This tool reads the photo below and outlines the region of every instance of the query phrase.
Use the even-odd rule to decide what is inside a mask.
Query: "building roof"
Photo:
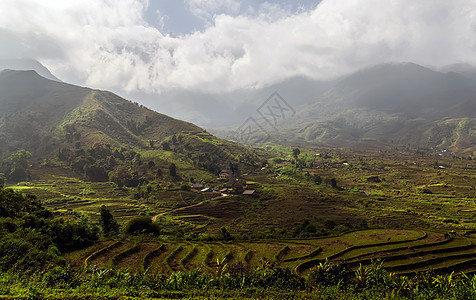
[[[243,195],[253,195],[255,192],[255,190],[245,190],[243,193]]]

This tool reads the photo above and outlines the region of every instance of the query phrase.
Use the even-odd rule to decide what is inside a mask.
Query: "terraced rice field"
[[[388,271],[406,275],[431,269],[437,272],[443,273],[452,271],[472,273],[476,272],[476,238],[469,234],[460,233],[447,238],[441,233],[406,230],[395,230],[377,229],[352,232],[336,237],[302,240],[283,240],[275,242],[251,242],[247,241],[233,242],[180,242],[158,241],[136,242],[126,240],[118,241],[112,240],[103,242],[83,250],[66,254],[66,258],[71,265],[75,267],[93,265],[103,267],[114,267],[133,271],[148,270],[153,273],[168,273],[199,268],[204,271],[213,271],[218,263],[242,263],[246,265],[261,265],[264,260],[276,262],[284,267],[289,267],[300,273],[305,273],[326,259],[332,261],[346,264],[351,268],[357,268],[360,264],[365,265],[379,258],[384,260],[384,266]]]

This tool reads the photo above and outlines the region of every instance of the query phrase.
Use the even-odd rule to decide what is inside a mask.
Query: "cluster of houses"
[[[225,185],[221,187],[213,187],[205,186],[203,183],[197,182],[191,185],[191,189],[199,191],[203,193],[220,193],[222,196],[226,196],[240,194],[248,196],[256,195],[256,190],[252,188],[254,184],[253,182],[246,182],[244,185],[243,182],[236,178],[231,170],[223,170],[219,173],[218,178],[222,180],[227,180]]]

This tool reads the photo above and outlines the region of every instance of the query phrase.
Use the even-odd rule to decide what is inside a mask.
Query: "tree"
[[[29,160],[31,156],[31,153],[23,149],[12,154],[9,158],[7,162],[8,167],[7,174],[7,178],[11,180],[22,180],[27,176],[26,172],[27,168],[31,166]]]
[[[334,178],[333,177],[330,181],[330,184],[332,188],[337,188],[337,180]]]
[[[234,176],[238,174],[238,164],[236,164],[232,162],[230,162],[230,169],[232,172],[232,173]]]
[[[20,192],[9,189],[5,189],[0,186],[0,217],[9,217],[13,218],[20,217],[27,214],[31,213],[40,212],[44,210],[43,206],[42,206],[40,201],[33,195],[24,195]]]
[[[301,153],[299,148],[293,148],[293,155],[296,160],[297,160],[299,154]]]
[[[176,166],[173,162],[169,167],[169,172],[171,177],[176,177],[177,175]]]
[[[109,172],[109,180],[115,183],[120,187],[127,186],[137,186],[138,182],[136,174],[131,172],[128,167],[124,166],[125,165],[121,165],[117,167],[116,167],[114,171]]]
[[[102,231],[105,236],[108,236],[119,233],[119,226],[117,222],[112,215],[109,210],[104,204],[100,208],[100,224],[102,228]]]
[[[295,228],[293,232],[293,237],[308,237],[316,234],[317,230],[317,229],[309,220],[305,220]]]
[[[330,220],[326,220],[324,223],[324,227],[330,230],[332,230],[338,225],[334,222],[336,221]]]
[[[89,180],[94,181],[98,181],[103,182],[108,181],[109,176],[105,168],[101,166],[98,166],[94,164],[92,165],[86,164],[84,167],[84,174]]]

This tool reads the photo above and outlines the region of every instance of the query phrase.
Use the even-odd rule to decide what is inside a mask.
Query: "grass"
[[[471,261],[476,258],[475,246],[469,240],[462,237],[457,237],[446,243],[436,242],[432,232],[423,239],[420,231],[375,229],[348,233],[338,237],[320,239],[294,240],[290,239],[279,242],[229,242],[225,243],[209,242],[187,242],[148,241],[140,242],[124,241],[115,243],[106,241],[101,243],[102,248],[97,245],[65,255],[67,262],[73,266],[80,267],[86,259],[90,265],[105,266],[114,265],[122,269],[133,271],[148,269],[153,273],[170,273],[174,271],[185,271],[197,268],[210,272],[215,269],[217,260],[228,264],[237,263],[253,266],[259,266],[265,261],[272,261],[276,262],[284,267],[295,268],[301,272],[306,272],[327,257],[335,262],[343,261],[356,268],[360,264],[369,265],[372,259],[384,258],[384,267],[400,272],[413,272],[417,270],[436,268],[445,268],[450,269],[454,264],[456,269],[463,269],[458,265],[463,260]],[[386,244],[389,235],[397,241],[390,244]],[[354,241],[354,244],[343,244],[343,241]],[[409,250],[406,246],[412,246],[416,250]],[[357,240],[358,237],[365,237],[361,240]]]
[[[77,268],[78,268],[89,265],[86,261],[88,257],[89,257],[94,253],[114,243],[113,241],[102,241],[94,244],[93,246],[85,248],[84,249],[72,252],[66,253],[63,255],[67,261],[71,264],[72,267]]]
[[[440,242],[444,233],[453,229],[460,232],[476,228],[474,216],[476,196],[474,162],[457,158],[393,152],[353,152],[335,149],[302,149],[296,164],[290,148],[280,146],[268,148],[266,166],[253,172],[243,172],[239,180],[257,190],[257,197],[245,197],[238,195],[192,207],[187,206],[207,198],[198,192],[184,192],[179,189],[182,182],[151,181],[153,192],[145,197],[135,199],[136,188],[120,189],[108,182],[88,182],[74,177],[66,171],[50,170],[45,178],[10,186],[23,192],[37,195],[54,214],[69,217],[85,214],[97,222],[100,205],[106,205],[120,224],[124,224],[131,218],[140,214],[153,216],[180,207],[187,208],[160,216],[164,237],[146,250],[139,250],[134,260],[145,261],[145,257],[163,244],[162,249],[147,259],[147,265],[154,272],[166,272],[200,266],[210,271],[217,260],[226,259],[228,263],[239,262],[258,266],[264,259],[280,261],[283,266],[294,268],[307,262],[319,262],[328,257],[336,260],[345,259],[353,262],[379,256],[385,252],[398,256],[408,252],[407,245],[422,251],[443,251],[464,242],[459,238],[446,244]],[[187,181],[188,176],[212,186],[225,184],[206,171],[187,168],[188,160],[173,152],[163,151],[158,154],[151,150],[143,153],[143,158],[160,164],[174,158],[182,169],[183,180]],[[172,242],[174,231],[179,228],[192,237],[217,236],[219,229],[225,226],[236,237],[244,239],[233,243],[201,242]],[[290,238],[303,220],[308,220],[315,230],[308,236],[317,235],[323,238]],[[104,266],[125,247],[100,256],[92,262]],[[67,259],[77,265],[91,249],[81,253],[66,254]],[[135,270],[146,263],[124,263]],[[183,248],[181,252],[170,256],[179,246]],[[41,170],[34,170],[35,177],[40,178]],[[329,183],[333,177],[338,185],[333,187]],[[354,231],[367,227],[372,229]],[[377,181],[368,179],[378,177]]]
[[[473,184],[476,180],[473,161],[445,157],[394,152],[354,152],[336,149],[301,149],[298,167],[293,161],[292,149],[288,147],[266,145],[267,152],[260,155],[267,158],[267,168],[253,172],[242,172],[241,180],[252,184],[259,194],[258,198],[239,198],[235,201],[229,200],[205,204],[197,208],[186,209],[167,216],[168,220],[181,226],[198,229],[200,233],[212,234],[217,232],[220,227],[227,226],[231,231],[240,234],[257,235],[248,228],[259,228],[260,236],[273,229],[285,230],[289,233],[303,220],[307,219],[318,226],[323,235],[339,233],[350,229],[361,228],[360,224],[365,221],[369,227],[386,228],[432,228],[440,230],[476,228],[476,222],[474,218],[476,191]],[[151,160],[167,169],[170,158],[177,162],[182,181],[173,183],[164,178],[151,183],[153,190],[147,197],[135,199],[136,188],[118,189],[114,184],[89,182],[72,177],[66,170],[61,170],[57,167],[31,170],[36,178],[45,178],[10,186],[18,190],[36,195],[58,215],[67,215],[73,212],[86,214],[96,221],[98,207],[104,204],[111,207],[113,214],[123,224],[138,214],[153,215],[205,199],[199,193],[179,191],[181,184],[192,178],[211,186],[220,186],[224,182],[218,182],[213,174],[190,165],[186,158],[180,166],[180,152],[146,150],[141,153],[144,160]],[[337,230],[327,231],[321,227],[327,221],[333,221],[340,226]],[[338,188],[333,188],[325,182],[335,177]],[[369,182],[368,177],[379,177],[380,182]],[[323,183],[316,184],[312,176],[319,176]],[[438,165],[445,165],[446,169],[439,169],[435,164],[436,159]],[[285,170],[286,175],[279,175]],[[210,138],[205,134],[204,139]]]
[[[179,245],[165,257],[164,261],[166,264],[167,269],[169,269],[169,271],[173,271],[172,263],[183,250],[183,245]]]

